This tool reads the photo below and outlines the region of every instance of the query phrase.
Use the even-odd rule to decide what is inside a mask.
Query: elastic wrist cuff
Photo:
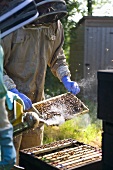
[[[65,76],[69,76],[70,77],[71,76],[70,71],[69,72],[68,66],[60,66],[57,70],[57,76],[61,82],[63,80],[61,79]]]

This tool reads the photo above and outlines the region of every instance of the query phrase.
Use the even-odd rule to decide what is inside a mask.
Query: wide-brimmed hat
[[[66,14],[67,16],[67,8],[66,4],[64,0],[35,0],[35,1],[37,7],[37,11],[38,9],[39,14],[38,18],[36,22],[40,24],[45,23],[50,23],[55,22],[60,19],[64,17]]]
[[[35,4],[34,0],[1,0],[0,3],[0,38],[2,38],[19,28],[30,23],[36,19],[39,15],[38,11],[37,10],[36,4]]]

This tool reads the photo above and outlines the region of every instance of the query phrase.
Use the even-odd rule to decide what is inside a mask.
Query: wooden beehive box
[[[27,170],[32,170],[30,169],[37,170],[43,170],[41,169],[48,170],[93,170],[101,170],[101,163],[102,153],[101,149],[98,149],[89,145],[82,143],[73,139],[64,139],[66,140],[62,140],[50,143],[43,145],[25,149],[20,151],[20,165],[26,169]]]

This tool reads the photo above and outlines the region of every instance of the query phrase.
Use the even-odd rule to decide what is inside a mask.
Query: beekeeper
[[[13,143],[13,128],[10,122],[9,123],[8,114],[6,110],[5,103],[7,91],[6,87],[4,86],[3,79],[3,50],[0,44],[0,147],[1,152],[0,169],[5,170],[3,169],[8,170],[10,170],[13,166],[15,164],[16,158],[16,153]]]
[[[75,95],[81,91],[77,83],[73,81],[71,81],[70,76],[71,76],[66,59],[65,55],[62,48],[64,41],[64,34],[63,27],[60,21],[60,18],[67,14],[66,4],[64,0],[58,0],[54,1],[50,0],[36,0],[37,9],[40,15],[37,20],[28,25],[25,26],[12,33],[4,38],[3,37],[2,44],[5,54],[4,63],[4,67],[5,71],[4,80],[6,86],[8,90],[18,95],[24,102],[27,111],[31,108],[33,103],[40,101],[44,99],[44,87],[47,65],[49,66],[52,72],[64,85],[67,90]],[[32,130],[27,133],[23,133],[23,135],[18,137],[14,139],[15,146],[17,150],[31,147],[43,144],[43,133],[44,127],[41,123],[40,125],[36,130]]]
[[[13,142],[13,127],[10,122],[9,122],[7,109],[12,110],[13,108],[13,104],[14,100],[19,100],[17,101],[24,105],[23,101],[22,100],[18,95],[7,90],[6,86],[4,85],[3,76],[3,57],[4,59],[3,53],[4,55],[3,49],[1,45],[1,39],[5,36],[9,34],[15,30],[21,27],[37,18],[38,14],[36,6],[33,0],[26,0],[19,2],[15,1],[14,0],[12,4],[12,1],[5,0],[1,0],[0,3],[0,170],[11,170],[12,168],[15,169],[23,169],[23,168],[15,166],[16,158],[16,153],[15,148]],[[17,15],[18,13],[23,16],[23,19]],[[32,13],[28,12],[32,9]],[[23,14],[23,10],[24,8],[24,12]],[[26,17],[26,13],[28,14]],[[7,108],[6,110],[6,106],[7,104]],[[14,164],[14,168],[13,166]]]
[[[16,100],[23,102],[19,97],[19,96],[11,92],[7,91],[7,89],[4,84],[3,79],[3,50],[1,44],[0,47],[0,170],[11,170],[13,168],[18,168],[15,166],[13,167],[13,166],[16,162],[16,153],[15,148],[13,142],[13,127],[9,120],[8,115],[7,108],[6,110],[6,105],[9,110],[12,110],[13,106],[13,101]]]

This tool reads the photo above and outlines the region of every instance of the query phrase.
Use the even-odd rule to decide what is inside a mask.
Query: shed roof
[[[113,27],[113,16],[83,16],[85,17],[81,18],[77,24],[77,26],[82,25],[80,24],[85,24],[85,26],[94,27]]]

